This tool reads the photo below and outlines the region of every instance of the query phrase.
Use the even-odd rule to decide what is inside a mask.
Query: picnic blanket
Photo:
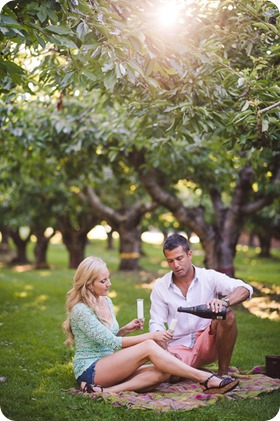
[[[134,409],[148,409],[159,412],[163,412],[177,410],[189,410],[207,405],[216,403],[219,400],[227,399],[230,400],[240,400],[248,398],[257,398],[260,394],[270,392],[280,388],[280,379],[276,378],[271,378],[265,375],[264,367],[258,366],[247,372],[242,372],[234,367],[230,367],[230,375],[234,378],[238,378],[240,382],[238,386],[232,391],[223,395],[211,395],[204,393],[198,384],[190,380],[181,381],[175,384],[163,383],[152,392],[144,393],[129,392],[111,393],[106,392],[93,394],[84,393],[79,390],[72,389],[67,392],[83,394],[89,398],[94,399],[103,399],[109,402],[114,406],[125,406]]]

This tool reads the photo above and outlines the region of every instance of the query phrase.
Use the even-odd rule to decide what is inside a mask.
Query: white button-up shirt
[[[178,306],[187,307],[203,304],[212,299],[221,296],[225,296],[240,286],[247,288],[250,294],[249,299],[253,292],[253,288],[239,279],[230,278],[229,276],[211,269],[200,268],[194,267],[195,271],[195,276],[190,285],[185,297],[181,291],[174,283],[172,279],[172,272],[168,273],[156,281],[151,294],[150,324],[150,331],[165,330],[166,328],[165,324],[169,325],[172,319],[177,319],[177,323],[173,338],[168,345],[182,345],[192,348],[194,344],[195,336],[196,332],[204,329],[210,324],[211,320],[201,318],[197,316],[177,311]]]

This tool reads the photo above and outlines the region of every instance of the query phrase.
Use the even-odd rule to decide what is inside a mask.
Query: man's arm
[[[237,286],[236,289],[224,296],[220,298],[214,298],[211,300],[207,301],[206,305],[212,308],[212,310],[217,312],[222,308],[220,307],[224,306],[228,307],[242,302],[249,298],[251,296],[250,291],[246,288],[242,286]]]
[[[242,302],[251,297],[253,293],[253,288],[248,284],[241,280],[242,279],[231,278],[226,275],[215,271],[211,271],[216,283],[216,289],[219,298],[216,297],[210,300],[208,300],[206,304],[211,307],[213,311],[219,311],[219,308],[224,305],[228,307]]]
[[[250,297],[250,292],[247,288],[240,286],[230,293],[226,295],[227,296],[220,299],[227,305],[231,305],[230,306],[240,303],[244,301]],[[229,300],[228,302],[223,300],[223,298],[227,298]]]
[[[167,322],[168,310],[168,305],[163,301],[162,296],[156,285],[155,285],[152,291],[150,296],[151,304],[150,313],[149,330],[152,332],[159,330],[166,330],[165,323]]]

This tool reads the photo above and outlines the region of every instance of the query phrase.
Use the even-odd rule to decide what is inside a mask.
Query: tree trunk
[[[75,270],[85,257],[85,249],[87,242],[87,237],[88,236],[84,235],[72,239],[74,240],[65,244],[68,250],[69,254],[69,268],[75,268]]]
[[[61,232],[64,245],[65,245],[69,254],[69,268],[74,268],[75,270],[85,257],[85,248],[88,242],[87,235],[92,228],[96,225],[97,221],[96,216],[88,212],[83,212],[76,216],[76,224],[74,225],[70,216],[70,215],[57,216],[57,223],[56,228]]]
[[[7,229],[3,227],[0,230],[1,235],[0,252],[1,254],[1,252],[5,253],[9,251],[9,234],[8,229]]]
[[[119,270],[134,271],[140,269],[139,262],[141,247],[141,230],[139,226],[131,226],[127,224],[121,224],[119,228],[120,242],[120,259]]]
[[[259,256],[267,258],[271,256],[270,250],[271,248],[271,239],[272,237],[270,233],[268,232],[264,232],[262,233],[258,233],[258,237],[260,242],[261,251]]]
[[[81,232],[74,230],[68,230],[67,233],[65,229],[62,233],[63,242],[68,250],[69,256],[69,268],[73,268],[76,269],[80,263],[81,263],[85,256],[85,249],[87,242],[87,232]]]
[[[254,241],[255,233],[251,232],[249,234],[248,242],[248,246],[250,247],[254,247]]]
[[[113,240],[113,230],[109,231],[111,232],[107,232],[107,248],[108,250],[112,250],[114,249]]]
[[[226,274],[231,277],[234,277],[234,263],[235,251],[231,249],[229,245],[224,242],[220,237],[217,237],[212,240],[207,238],[206,240],[201,241],[202,246],[205,252],[205,260],[204,260],[206,268],[210,268]]]
[[[55,231],[49,236],[47,237],[45,234],[45,228],[34,228],[33,231],[34,235],[35,235],[37,240],[34,249],[34,253],[35,259],[34,268],[37,269],[43,269],[41,268],[48,269],[49,265],[47,261],[47,252],[50,240],[54,235]]]
[[[27,257],[27,246],[30,240],[31,235],[31,231],[27,238],[23,240],[20,235],[19,229],[15,229],[17,230],[9,230],[10,237],[11,237],[15,245],[16,249],[16,257],[12,259],[11,264],[29,264],[30,262]]]

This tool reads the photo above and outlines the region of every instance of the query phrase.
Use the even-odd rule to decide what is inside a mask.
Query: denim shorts
[[[87,383],[94,384],[95,368],[95,366],[98,360],[96,360],[77,378],[77,381],[80,386],[81,382],[85,382]]]

